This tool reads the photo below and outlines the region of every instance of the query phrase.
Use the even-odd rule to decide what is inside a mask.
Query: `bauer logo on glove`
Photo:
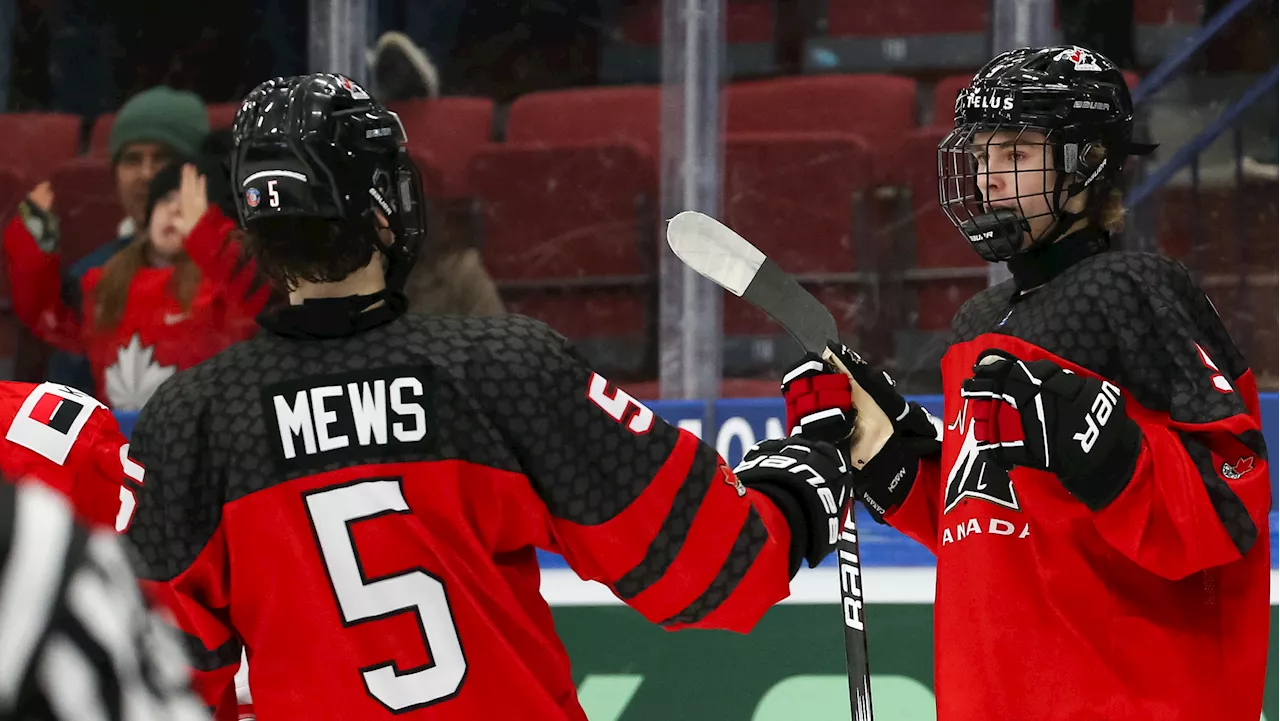
[[[813,568],[833,550],[839,536],[840,515],[849,491],[850,481],[850,468],[845,456],[832,445],[799,437],[762,441],[746,451],[742,461],[733,471],[743,485],[766,494],[783,513],[793,531],[806,530],[807,536],[797,536],[791,570],[793,576],[803,557]]]

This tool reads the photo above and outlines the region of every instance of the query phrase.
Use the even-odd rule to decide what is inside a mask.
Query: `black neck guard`
[[[308,299],[300,305],[289,305],[258,315],[257,322],[265,329],[283,337],[307,340],[313,340],[345,337],[389,323],[404,314],[407,308],[407,300],[403,293],[384,291],[368,295],[333,298]]]
[[[1082,260],[1107,250],[1110,246],[1110,236],[1101,229],[1090,226],[1065,236],[1056,242],[1020,253],[1008,260],[1008,267],[1019,291],[1031,289],[1044,284]]]

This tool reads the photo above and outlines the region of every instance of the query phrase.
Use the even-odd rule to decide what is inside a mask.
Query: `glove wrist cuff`
[[[812,519],[807,518],[803,510],[803,503],[783,485],[765,482],[744,484],[766,496],[778,509],[786,521],[791,534],[788,572],[790,578],[794,578],[800,567],[802,560],[811,555],[808,542],[811,535],[809,530]]]
[[[1120,436],[1110,453],[1088,472],[1061,476],[1062,485],[1075,497],[1093,511],[1102,510],[1117,498],[1127,487],[1132,478],[1142,448],[1142,434],[1137,424],[1128,418]]]
[[[895,433],[881,450],[861,470],[854,473],[854,484],[862,501],[878,522],[884,523],[883,517],[903,502],[911,490],[918,472],[920,456],[909,448],[907,443]]]

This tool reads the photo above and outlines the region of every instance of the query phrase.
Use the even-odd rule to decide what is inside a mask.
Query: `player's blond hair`
[[[1090,220],[1100,227],[1111,233],[1117,233],[1123,229],[1126,214],[1123,199],[1123,193],[1117,189],[1112,189],[1105,200],[1094,213]],[[1101,145],[1093,145],[1084,158],[1089,167],[1095,167],[1107,157],[1107,149]]]
[[[1119,190],[1113,189],[1098,212],[1098,223],[1102,228],[1111,233],[1117,233],[1124,229],[1126,210],[1124,206],[1123,193]]]

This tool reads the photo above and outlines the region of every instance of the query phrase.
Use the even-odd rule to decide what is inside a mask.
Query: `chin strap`
[[[1055,244],[1080,220],[1089,218],[1107,201],[1112,187],[1111,178],[1105,173],[1108,161],[1105,157],[1097,167],[1089,170],[1089,176],[1081,178],[1083,169],[1076,161],[1077,153],[1075,144],[1068,144],[1073,150],[1066,152],[1059,150],[1056,154],[1057,175],[1051,197],[1053,222],[1040,236],[1023,246],[1024,235],[1030,232],[1029,221],[1017,212],[1010,209],[1001,208],[975,217],[961,224],[961,228],[981,257],[989,262],[1004,262]],[[1068,212],[1063,207],[1064,203],[1090,188],[1094,190],[1087,199],[1085,206],[1080,212]],[[1076,180],[1067,186],[1068,178]]]

